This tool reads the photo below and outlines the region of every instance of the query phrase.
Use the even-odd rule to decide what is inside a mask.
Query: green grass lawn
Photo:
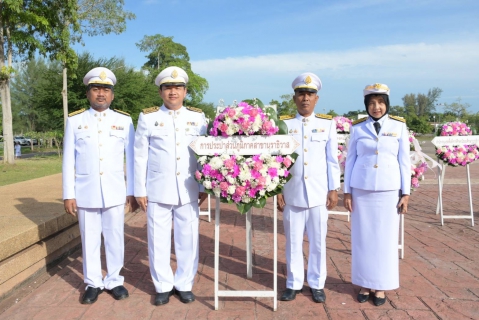
[[[62,169],[62,159],[55,155],[53,156],[37,156],[26,159],[17,159],[14,165],[0,163],[0,186],[6,185],[28,180],[50,175],[60,173]]]

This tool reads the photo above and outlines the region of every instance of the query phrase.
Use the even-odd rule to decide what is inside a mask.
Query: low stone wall
[[[56,262],[75,250],[81,247],[80,236],[77,219],[65,213],[61,196],[61,174],[54,175],[0,187],[0,300],[8,296],[12,291],[20,286],[27,280],[48,269],[48,265]]]

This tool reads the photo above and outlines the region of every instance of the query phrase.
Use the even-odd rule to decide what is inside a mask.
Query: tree
[[[406,109],[405,107],[397,106],[391,106],[390,109],[389,113],[390,115],[399,116],[404,118],[406,115]]]
[[[32,57],[35,52],[45,55],[55,56],[63,45],[65,30],[61,31],[62,21],[66,20],[71,21],[72,29],[77,28],[76,11],[76,0],[4,0],[0,0],[0,90],[2,103],[3,129],[5,141],[4,146],[4,162],[14,163],[12,119],[10,89],[10,82],[11,76],[14,71],[12,65],[14,58],[20,60],[26,57]]]
[[[332,109],[328,111],[327,115],[330,115],[334,117],[338,116],[339,114],[337,113]]]
[[[277,100],[272,99],[269,103],[271,105],[276,105],[277,107],[277,112],[278,116],[296,114],[297,110],[296,106],[293,99],[294,94],[285,94],[280,96],[281,102]]]
[[[72,21],[65,17],[63,24],[63,28],[61,31],[64,36],[64,41],[56,58],[63,63],[63,87],[62,91],[64,124],[65,126],[68,115],[68,110],[67,69],[74,69],[77,65],[77,59],[76,55],[70,47],[70,44],[77,42],[83,43],[82,38],[83,32],[90,36],[104,35],[112,33],[119,34],[125,31],[127,20],[136,19],[133,13],[123,10],[124,0],[78,0],[77,15],[77,19],[79,23],[79,27],[74,29],[74,33],[70,35]],[[75,80],[75,77],[70,78]]]
[[[412,113],[410,114],[409,114],[405,117],[407,126],[409,129],[417,133],[429,133],[433,132],[434,128],[429,122],[427,118],[428,117],[423,116],[419,117],[416,114]]]
[[[352,120],[357,120],[359,114],[366,114],[366,111],[364,110],[357,110],[355,111],[348,111],[347,113],[343,114],[343,116]]]
[[[143,66],[144,70],[148,71],[152,82],[159,72],[169,66],[176,66],[182,68],[189,76],[187,101],[184,103],[192,105],[201,103],[204,94],[209,87],[207,80],[196,74],[192,71],[186,47],[173,41],[173,37],[166,37],[160,34],[157,34],[152,36],[144,36],[142,40],[135,45],[140,49],[140,51],[149,53],[146,57],[148,59]]]
[[[43,59],[31,59],[20,67],[17,75],[13,80],[11,84],[12,106],[12,112],[19,115],[21,119],[21,126],[27,131],[37,131],[37,123],[48,116],[47,114],[40,112],[40,104],[37,102],[41,101],[44,94],[43,88],[47,80],[43,75],[47,74],[48,67]]]
[[[430,88],[427,95],[421,93],[415,94],[407,94],[402,98],[404,107],[408,108],[409,107],[413,107],[416,115],[421,116],[429,115],[435,111],[435,103],[439,98],[442,92],[442,89],[435,87],[431,89]]]
[[[445,113],[450,113],[460,119],[463,118],[467,117],[468,113],[468,109],[470,108],[470,104],[468,103],[461,103],[462,99],[460,97],[455,100],[457,101],[450,104],[445,103],[444,106]]]

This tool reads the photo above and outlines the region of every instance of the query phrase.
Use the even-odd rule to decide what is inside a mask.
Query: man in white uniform
[[[139,118],[135,140],[135,195],[140,206],[147,213],[148,223],[148,245],[150,270],[156,292],[155,305],[163,305],[169,302],[169,298],[175,291],[183,303],[193,302],[196,296],[191,292],[198,266],[199,248],[198,244],[199,210],[198,205],[199,185],[193,176],[198,167],[194,153],[188,145],[199,136],[206,133],[206,122],[204,114],[200,109],[183,107],[183,102],[187,93],[188,76],[184,70],[178,67],[168,67],[157,76],[155,83],[159,88],[159,94],[165,103],[161,106],[144,109]],[[174,224],[174,236],[177,267],[174,275],[170,265],[171,237],[172,217]]]
[[[326,278],[326,240],[328,212],[337,205],[337,192],[340,187],[340,169],[337,156],[337,149],[336,126],[330,115],[314,114],[314,109],[318,99],[317,91],[321,89],[321,81],[314,73],[303,73],[294,80],[292,84],[294,91],[293,99],[297,107],[297,115],[281,116],[287,125],[289,134],[295,137],[301,145],[295,152],[299,155],[291,171],[292,178],[284,187],[283,195],[278,195],[278,210],[284,210],[283,220],[286,239],[287,278],[286,289],[282,294],[281,301],[293,301],[297,293],[302,291],[304,279],[303,250],[303,236],[306,228],[309,241],[309,251],[307,275],[307,281],[311,290],[313,301],[320,303],[325,302],[326,297],[323,289]]]
[[[108,109],[114,98],[113,87],[117,81],[115,76],[108,68],[98,67],[88,72],[83,80],[88,89],[86,94],[91,106],[89,110],[82,109],[70,114],[65,129],[63,156],[63,198],[66,212],[78,217],[82,242],[84,282],[88,285],[82,299],[82,304],[93,304],[105,288],[118,300],[128,298],[128,292],[123,285],[124,279],[120,274],[124,261],[124,224],[125,204],[129,205],[131,210],[136,210],[137,204],[133,195],[133,154],[134,128],[130,116],[122,111]],[[107,265],[107,275],[103,279],[100,255],[101,241],[103,233]],[[126,186],[125,183],[124,157],[126,153]]]

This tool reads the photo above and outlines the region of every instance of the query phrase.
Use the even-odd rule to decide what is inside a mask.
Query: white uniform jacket
[[[183,107],[175,111],[167,109],[164,105],[160,108],[156,107],[146,109],[140,114],[135,139],[135,172],[136,176],[134,193],[136,197],[148,197],[148,201],[171,205],[182,205],[198,200],[199,186],[194,175],[198,167],[195,155],[188,145],[197,137],[206,133],[206,120],[203,112],[193,111]]]
[[[373,124],[374,120],[370,118],[352,126],[351,131],[345,168],[344,187],[344,193],[351,193],[351,188],[356,188],[373,191],[384,191],[397,190],[401,189],[402,194],[410,195],[411,177],[410,148],[408,130],[405,123],[389,116],[384,121],[379,133],[377,135]]]
[[[63,160],[63,199],[76,199],[77,206],[85,208],[106,208],[124,204],[127,195],[133,195],[133,153],[134,129],[131,117],[125,114],[108,109],[103,112],[98,112],[91,108],[86,111],[75,115],[68,118],[64,137]],[[125,183],[124,156],[126,152],[126,187]]]
[[[335,122],[330,119],[321,118],[321,115],[312,115],[305,118],[298,113],[294,119],[284,120],[288,128],[288,134],[293,136],[301,145],[294,151],[299,155],[290,172],[292,176],[291,180],[285,185],[283,192],[286,204],[304,208],[311,208],[317,206],[326,204],[328,191],[336,189],[340,187],[340,169],[337,154],[338,150],[336,129]]]

